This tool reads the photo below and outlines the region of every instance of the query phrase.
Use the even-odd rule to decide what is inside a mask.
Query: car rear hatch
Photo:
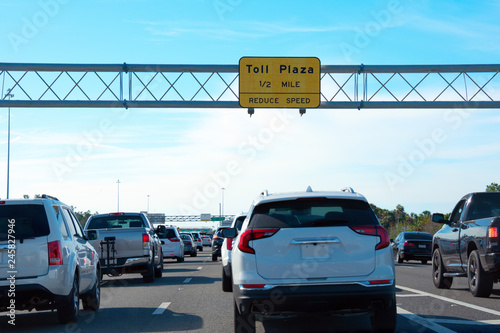
[[[35,277],[48,274],[48,236],[50,232],[49,226],[45,210],[43,204],[27,204],[20,201],[16,204],[7,204],[3,200],[0,205],[0,280],[8,278],[11,275],[15,275],[17,279],[22,278]]]
[[[374,271],[376,264],[375,250],[380,238],[365,234],[365,228],[371,228],[376,231],[378,223],[375,216],[366,202],[358,200],[315,198],[306,200],[298,200],[283,202],[272,202],[261,207],[256,207],[251,223],[251,231],[264,231],[263,236],[252,236],[248,244],[255,252],[257,271],[260,276],[267,279],[307,279],[313,281],[331,278],[367,276]]]
[[[432,250],[431,251],[432,245],[432,236],[430,236],[430,239],[425,239],[425,236],[418,235],[414,236],[412,235],[407,238],[403,245],[405,248],[405,250],[410,250],[413,254],[418,255],[420,254],[425,255],[430,255]]]

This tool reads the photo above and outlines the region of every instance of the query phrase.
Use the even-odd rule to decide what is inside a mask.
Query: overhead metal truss
[[[216,222],[218,223],[220,221],[203,221],[200,219],[200,215],[199,214],[197,215],[175,215],[165,216],[165,222],[166,224],[173,223],[194,222]],[[226,219],[225,220],[221,222],[227,221],[231,221],[234,219],[235,215],[224,215],[222,216]]]
[[[0,63],[0,81],[3,93],[0,99],[0,107],[25,107],[148,108],[239,108],[238,65],[155,65],[125,64],[42,64]],[[419,108],[500,108],[500,64],[486,65],[321,65],[321,102],[319,108],[328,109],[360,109]]]

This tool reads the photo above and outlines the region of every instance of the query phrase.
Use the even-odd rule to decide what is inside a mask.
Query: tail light
[[[60,241],[54,241],[48,243],[48,253],[49,265],[61,265],[63,264],[61,248],[61,244]]]
[[[355,226],[350,228],[357,233],[365,235],[376,236],[380,238],[380,240],[376,245],[376,250],[382,249],[387,247],[390,245],[390,241],[388,233],[386,229],[381,226]]]
[[[414,247],[415,245],[416,244],[410,243],[407,241],[406,240],[403,244],[404,247]]]
[[[116,213],[109,213],[108,216],[115,216],[124,215],[124,213],[122,212],[118,212]]]
[[[189,241],[185,241],[184,244],[188,246],[192,246],[192,243]]]
[[[172,242],[180,242],[180,239],[175,237],[174,238],[170,238],[168,239]]]
[[[238,247],[241,251],[246,253],[255,254],[255,250],[249,246],[249,241],[265,238],[267,238],[272,236],[280,229],[276,228],[274,229],[265,229],[247,230],[241,235]]]
[[[150,238],[149,235],[150,234],[144,233],[142,234],[143,246],[144,247],[149,247]]]
[[[486,240],[486,247],[488,252],[496,252],[500,251],[500,239],[498,231],[499,231],[500,227],[500,219],[498,218],[494,218],[488,228],[488,230]]]
[[[226,247],[228,251],[232,251],[233,243],[233,239],[228,238],[227,240],[226,238]]]

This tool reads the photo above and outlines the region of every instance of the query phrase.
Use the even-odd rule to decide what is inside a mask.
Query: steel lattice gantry
[[[240,108],[238,100],[238,65],[149,65],[127,64],[44,64],[0,63],[0,81],[2,92],[0,107],[67,107],[120,108]],[[321,65],[321,102],[319,109],[353,109],[370,108],[374,109],[415,108],[500,108],[500,64],[486,65]]]

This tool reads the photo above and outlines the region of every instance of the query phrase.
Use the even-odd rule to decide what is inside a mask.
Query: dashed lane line
[[[396,287],[400,289],[408,291],[425,296],[427,296],[442,300],[448,302],[452,303],[466,307],[476,310],[491,314],[498,316],[500,316],[500,311],[498,311],[483,307],[456,300],[446,297],[422,291],[415,289],[410,288],[397,285]]]
[[[171,303],[172,302],[164,302],[151,314],[155,315],[159,315],[163,314],[163,313]]]
[[[456,332],[427,319],[412,313],[406,310],[399,307],[397,307],[397,311],[398,315],[400,315],[418,324],[434,331],[434,332],[441,333],[456,333]]]
[[[191,278],[187,278],[182,282],[184,283],[188,283],[193,279]]]

